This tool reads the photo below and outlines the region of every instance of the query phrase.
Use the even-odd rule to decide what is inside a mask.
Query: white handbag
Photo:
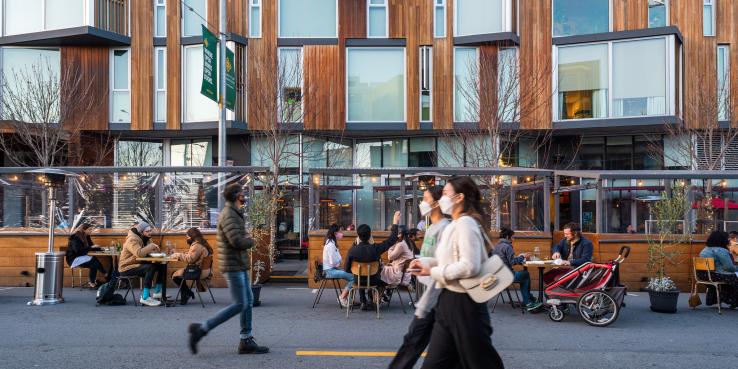
[[[468,295],[477,303],[484,303],[492,299],[514,282],[514,275],[507,267],[499,256],[495,255],[488,257],[486,249],[483,244],[482,256],[483,258],[481,271],[476,276],[458,280],[460,286],[465,289]],[[453,252],[455,260],[459,262],[459,251],[457,242],[453,242]],[[484,230],[480,226],[480,230],[486,242],[490,243]]]

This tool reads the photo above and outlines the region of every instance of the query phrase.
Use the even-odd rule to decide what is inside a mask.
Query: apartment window
[[[665,115],[666,107],[667,85],[666,64],[666,42],[664,38],[652,39],[612,43],[612,61],[613,101],[612,116],[619,117],[657,115]]]
[[[202,25],[208,26],[205,20],[207,19],[207,0],[188,0],[182,4],[182,15],[183,23],[182,28],[183,36],[202,36]]]
[[[116,148],[116,165],[123,167],[138,167],[159,166],[163,165],[163,144],[159,141],[146,141],[118,140]]]
[[[347,121],[352,122],[405,122],[405,53],[403,48],[347,48]]]
[[[261,0],[249,0],[249,36],[257,38],[261,37]]]
[[[155,37],[166,37],[166,0],[155,0],[155,8],[154,12],[155,26]]]
[[[459,47],[454,49],[454,120],[457,122],[477,122],[479,119],[479,102],[478,60],[479,60],[477,48],[469,47]]]
[[[515,122],[519,121],[519,70],[518,53],[517,48],[501,48],[498,53],[498,110],[500,119],[504,122]]]
[[[368,37],[388,37],[388,19],[387,0],[368,0],[368,20],[367,24],[368,28]]]
[[[214,121],[218,119],[218,104],[201,94],[201,90],[203,67],[203,49],[202,44],[184,47],[184,56],[183,75],[184,81],[183,86],[184,90],[182,94],[184,98],[183,107],[183,117],[185,122],[191,122]]]
[[[432,46],[421,46],[420,49],[420,121],[427,122],[432,120],[432,58]]]
[[[729,79],[730,74],[729,67],[729,47],[726,45],[718,45],[717,52],[717,78],[718,114],[718,120],[724,121],[729,119],[730,106],[729,99],[730,92]]]
[[[167,108],[166,99],[166,47],[157,47],[155,50],[155,121],[160,122],[166,121]]]
[[[282,123],[298,123],[303,121],[303,92],[302,48],[279,48],[279,60],[280,90],[279,102],[280,114],[279,118]]]
[[[446,0],[434,0],[434,37],[439,38],[446,37]]]
[[[715,0],[704,0],[703,5],[703,30],[704,36],[715,36],[715,21],[716,11]]]
[[[649,28],[664,27],[668,25],[668,0],[648,0],[648,10]]]
[[[337,37],[337,0],[279,0],[279,37],[292,38],[333,38]]]
[[[580,46],[564,47],[558,49],[558,83],[560,119],[601,118],[607,116],[608,87],[609,83],[608,76],[608,44],[596,44]]]
[[[11,91],[0,90],[0,101],[7,110],[2,118],[7,119],[12,112],[22,116],[16,118],[22,121],[40,123],[34,120],[38,120],[26,114],[27,110],[25,106],[27,96],[39,94],[33,92],[27,82],[30,81],[48,86],[58,85],[60,77],[60,49],[46,48],[28,48],[6,47],[0,49],[0,77],[3,81],[0,85],[0,89],[7,89]],[[58,101],[53,108],[58,113]],[[51,113],[52,117],[57,114]],[[8,95],[3,98],[3,94]]]
[[[508,5],[508,0],[458,0],[454,3],[455,20],[455,36],[461,36],[502,32],[506,30],[506,19],[508,18],[506,8]]]
[[[3,17],[4,35],[11,35],[74,27],[85,25],[85,0],[6,0],[2,2],[4,6],[2,10]]]
[[[131,119],[130,74],[130,49],[115,49],[111,50],[111,61],[111,107],[110,118],[112,123],[129,123]]]
[[[553,36],[556,37],[610,32],[610,0],[589,0],[585,1],[577,0],[553,0]]]
[[[212,152],[212,143],[210,139],[188,139],[184,140],[172,140],[170,147],[170,166],[209,166],[213,165]]]

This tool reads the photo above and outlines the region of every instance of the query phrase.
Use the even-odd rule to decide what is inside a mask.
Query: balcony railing
[[[98,28],[123,35],[129,35],[129,28],[130,0],[95,0],[94,14],[95,26]]]

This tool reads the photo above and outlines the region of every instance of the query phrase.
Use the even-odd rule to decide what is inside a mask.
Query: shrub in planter
[[[674,313],[677,311],[677,307],[679,292],[675,284],[668,276],[661,279],[651,278],[647,286],[651,305],[650,308],[652,311],[666,313]]]

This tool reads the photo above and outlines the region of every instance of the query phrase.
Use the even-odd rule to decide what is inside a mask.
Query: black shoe
[[[266,347],[257,345],[253,337],[246,339],[241,339],[238,348],[238,354],[265,354],[269,352],[269,349]]]
[[[182,295],[180,301],[180,305],[185,305],[187,304],[189,299],[190,299],[189,294],[186,294],[186,293]]]
[[[188,330],[189,334],[189,347],[193,355],[197,354],[197,343],[208,333],[203,330],[201,324],[194,323],[189,325]]]
[[[361,305],[361,310],[364,311],[372,311],[376,309],[376,306],[372,303],[365,303]]]

